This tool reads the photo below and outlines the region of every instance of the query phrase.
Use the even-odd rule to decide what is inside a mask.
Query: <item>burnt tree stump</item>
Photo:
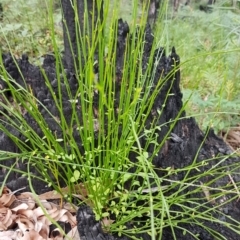
[[[198,170],[193,169],[190,173],[183,171],[169,177],[174,181],[182,181],[187,173],[190,176],[196,176],[198,171],[203,172],[207,172],[212,167],[219,164],[218,168],[229,166],[229,171],[234,164],[239,162],[239,158],[231,156],[232,151],[221,138],[217,137],[212,129],[204,133],[199,128],[194,118],[186,118],[184,110],[180,116],[169,137],[162,148],[153,161],[154,164],[157,169],[167,169],[165,168],[181,169],[190,165],[195,160],[199,165]],[[151,122],[158,108],[162,106],[168,90],[171,89],[170,93],[158,124],[160,125],[176,118],[182,108],[182,94],[179,87],[180,81],[180,70],[178,69],[175,73],[165,84],[157,96],[147,122],[146,126]],[[91,240],[104,239],[126,239],[126,237],[121,238],[114,235],[103,233],[99,222],[94,220],[94,212],[87,206],[79,207],[78,216],[78,227],[81,239]],[[155,57],[158,62],[155,77],[155,84],[163,72],[167,75],[172,70],[174,65],[181,62],[173,47],[172,53],[167,57],[162,49],[156,49]],[[215,223],[210,220],[203,220],[202,224],[218,232],[227,239],[238,239],[238,234],[220,224]],[[118,56],[119,69],[121,69],[125,43],[127,34],[129,30],[124,22],[119,21],[119,28],[123,31],[119,31],[118,40],[119,46]],[[214,240],[213,236],[203,228],[193,222],[192,224],[179,224],[200,239],[205,240],[209,239]],[[235,200],[226,203],[221,211],[239,222],[240,204],[236,197]],[[143,70],[149,60],[153,39],[151,30],[148,26],[145,30],[145,44],[143,58]],[[228,185],[230,179],[228,175],[224,175],[209,186],[213,188],[223,188]],[[184,239],[197,239],[188,233],[184,234],[182,230],[176,229],[175,234],[178,240]],[[158,140],[160,144],[169,129],[171,124],[167,124],[158,132],[159,136]],[[162,236],[164,240],[173,239],[173,235],[170,228],[164,228]],[[202,184],[210,182],[215,177],[207,175],[197,181]],[[198,203],[204,203],[204,192],[193,195]],[[240,166],[236,167],[232,176],[237,183],[240,180],[239,175]],[[148,234],[135,236],[139,239],[151,239]],[[157,173],[164,181],[165,172],[159,170]],[[189,187],[185,190],[194,192],[194,188],[189,181]],[[222,201],[226,201],[233,196],[227,196],[226,199],[218,199],[218,203]],[[205,164],[205,160],[214,158],[209,164]],[[217,218],[222,218],[217,214],[213,215]],[[179,210],[176,205],[171,208]],[[131,156],[130,160],[134,161],[134,156]],[[186,203],[190,208],[194,207],[194,203],[192,206]],[[88,227],[92,223],[92,231]],[[144,147],[144,138],[141,143]],[[151,145],[148,150],[151,154]],[[129,224],[127,227],[132,228]],[[121,74],[120,70],[117,74]]]
[[[156,167],[158,176],[164,180],[165,172],[160,170],[169,167],[175,169],[182,169],[192,164],[193,160],[199,163],[198,168],[190,171],[182,171],[167,177],[173,181],[182,181],[186,174],[193,177],[197,175],[199,171],[207,173],[213,166],[223,167],[225,172],[228,166],[229,171],[234,170],[231,176],[237,184],[240,180],[239,167],[235,163],[239,162],[239,158],[231,156],[232,151],[224,142],[221,138],[217,137],[211,129],[204,134],[198,126],[194,118],[187,118],[185,112],[181,110],[183,106],[182,101],[182,94],[179,86],[180,82],[180,71],[178,67],[174,73],[164,84],[156,98],[151,112],[146,123],[146,127],[149,127],[158,109],[162,108],[162,115],[157,124],[160,126],[167,122],[161,130],[157,130],[159,145],[171,127],[170,121],[180,117],[173,128],[167,140],[162,148],[153,159],[153,163]],[[34,95],[54,116],[59,117],[60,113],[55,104],[52,96],[45,82],[42,72],[40,68],[31,64],[28,60],[27,56],[23,55],[21,59],[14,60],[11,55],[2,55],[4,66],[7,71],[18,85],[25,86],[22,75],[28,86],[30,86]],[[120,237],[112,235],[103,231],[100,222],[95,220],[94,214],[90,207],[83,205],[79,209],[77,216],[78,222],[78,228],[81,240],[116,239],[131,239],[126,237]],[[173,47],[170,57],[165,55],[164,49],[156,49],[154,56],[156,63],[156,72],[154,78],[153,91],[155,85],[160,78],[166,76],[180,63],[180,59]],[[128,34],[130,34],[128,25],[120,19],[118,23],[117,58],[116,74],[120,80],[121,78],[124,54]],[[233,195],[226,195],[225,199],[218,199],[218,201],[225,201],[224,208],[217,210],[226,214],[236,221],[240,221],[240,202],[236,197],[235,200],[228,201]],[[56,72],[55,60],[53,56],[46,56],[42,67],[47,75],[53,89],[57,89]],[[213,229],[221,234],[227,239],[238,239],[238,234],[234,233],[231,229],[220,225],[220,224],[207,219],[203,219],[201,224]],[[145,30],[145,41],[143,59],[143,71],[145,71],[149,60],[154,38],[149,25]],[[204,240],[213,238],[207,230],[197,225],[193,220],[192,224],[179,223],[184,228],[200,239]],[[24,186],[28,186],[27,178],[20,175],[21,173],[11,172],[7,180],[7,185],[13,191]],[[0,130],[0,150],[12,152],[20,152],[18,148],[13,142],[10,137]],[[39,105],[39,110],[44,117],[50,130],[56,133],[56,137],[61,137],[62,133],[55,121],[41,105]],[[61,84],[62,96],[62,102],[64,114],[70,118],[73,110],[64,83]],[[20,139],[24,139],[18,131],[7,124],[3,112],[6,111],[0,107],[0,120],[1,126],[9,129],[12,135]],[[189,187],[185,189],[185,193],[192,192],[196,200],[196,203],[204,203],[205,196],[203,191],[194,192],[195,186],[189,180]],[[209,186],[213,188],[225,188],[229,182],[229,177],[227,173],[220,177]],[[0,182],[3,182],[6,172],[6,166],[10,166],[16,162],[16,159],[8,159],[0,162]],[[79,83],[73,73],[67,69],[64,69],[73,94],[77,88]],[[33,186],[38,194],[49,190],[45,183],[33,178]],[[27,112],[24,116],[27,123],[41,136],[44,135],[30,115]],[[184,236],[183,231],[176,229],[175,233],[178,240],[185,239],[196,239],[187,232]],[[170,228],[164,228],[162,238],[167,240],[174,239]],[[210,182],[215,177],[210,175],[206,174],[196,181],[204,184]],[[11,92],[5,81],[0,80],[1,88],[6,90],[4,94],[11,99]],[[18,160],[18,168],[26,172],[26,164]],[[151,239],[147,233],[137,235],[134,237],[146,239]],[[39,175],[38,171],[33,166],[31,169],[33,175]],[[169,88],[171,93],[168,97],[164,107],[162,107],[165,101]],[[135,154],[130,154],[129,158],[135,162]],[[151,144],[148,149],[149,154],[154,150]],[[93,100],[97,102],[98,97],[96,92]],[[81,143],[79,137],[75,136],[81,148]],[[206,159],[214,159],[207,164]],[[171,208],[179,210],[177,206],[171,206]],[[218,218],[217,213],[213,213],[214,218]],[[193,208],[188,202],[186,207]],[[144,138],[139,141],[144,145]],[[128,228],[134,227],[129,223]],[[67,117],[66,121],[71,121]],[[230,221],[227,217],[226,222]],[[79,117],[81,120],[81,113]]]

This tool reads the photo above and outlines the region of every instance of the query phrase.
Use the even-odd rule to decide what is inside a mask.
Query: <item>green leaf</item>
[[[104,212],[103,214],[102,212],[102,217],[108,217],[109,215],[109,213],[108,212]]]
[[[77,170],[75,170],[73,174],[73,175],[70,180],[71,182],[75,182],[79,180],[80,174],[81,173]]]

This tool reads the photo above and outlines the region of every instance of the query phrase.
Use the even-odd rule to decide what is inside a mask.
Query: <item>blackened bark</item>
[[[150,3],[148,11],[148,22],[151,24],[155,23],[155,22],[157,18],[157,13],[160,6],[160,0],[151,0]]]
[[[0,21],[3,20],[3,7],[1,2],[0,5]]]
[[[74,63],[82,68],[84,64],[88,54],[88,40],[91,48],[92,42],[92,31],[96,28],[97,30],[97,24],[102,21],[103,15],[103,0],[102,2],[95,0],[86,0],[88,1],[80,0],[61,0],[62,5],[63,21],[64,48],[64,62],[69,71],[75,72]],[[80,49],[78,51],[78,44],[80,45]],[[98,8],[97,4],[102,5]],[[78,19],[79,23],[77,23],[76,18]],[[82,41],[86,43],[82,45]]]
[[[212,11],[212,6],[210,5],[214,5],[216,2],[216,0],[208,0],[207,5],[200,5],[199,8],[201,11],[210,12]]]

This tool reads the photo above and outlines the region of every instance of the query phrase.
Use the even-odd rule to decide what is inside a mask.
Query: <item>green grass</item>
[[[177,46],[177,51],[181,57],[182,67],[182,74],[181,83],[184,99],[188,99],[193,90],[194,93],[189,102],[188,114],[201,114],[197,118],[200,125],[203,129],[210,125],[217,131],[235,126],[239,123],[240,100],[239,95],[240,86],[238,82],[240,72],[238,68],[240,55],[239,52],[240,47],[238,26],[240,19],[240,15],[228,10],[218,9],[210,14],[198,11],[194,11],[186,14],[188,16],[183,19],[181,15],[168,23],[168,37],[170,44]]]
[[[1,47],[1,51],[5,52],[9,52],[9,46],[13,51],[14,55],[20,57],[23,52],[27,53],[31,59],[32,59],[36,62],[38,62],[42,55],[53,51],[51,36],[53,34],[55,35],[58,42],[59,50],[63,50],[62,30],[61,23],[61,13],[60,8],[54,12],[55,25],[54,26],[54,32],[51,32],[49,24],[50,20],[50,1],[29,1],[31,0],[23,1],[24,0],[16,1],[7,1],[3,0],[2,2],[4,9],[4,16],[3,20],[0,24],[1,32],[5,33],[0,35]]]
[[[124,69],[121,81],[118,114],[115,113],[114,103],[116,82],[115,77],[116,46],[114,41],[116,32],[115,22],[120,15],[130,21],[132,31],[136,31],[134,23],[143,24],[146,16],[140,16],[138,1],[134,1],[133,9],[114,11],[111,5],[104,9],[110,11],[105,16],[107,30],[105,39],[100,31],[97,35],[93,33],[93,39],[99,43],[99,82],[95,81],[92,67],[94,63],[94,47],[90,47],[85,70],[76,64],[80,86],[75,95],[69,94],[69,98],[74,110],[69,123],[62,112],[57,122],[63,133],[63,138],[58,138],[49,130],[36,105],[36,100],[31,93],[23,89],[19,91],[12,90],[15,100],[30,113],[44,133],[43,139],[26,124],[19,109],[11,109],[8,105],[0,104],[11,113],[12,117],[6,116],[8,124],[12,124],[28,141],[19,141],[9,134],[21,150],[17,157],[28,161],[29,167],[33,165],[42,173],[42,178],[59,191],[61,178],[70,187],[80,181],[85,182],[97,219],[114,214],[117,220],[111,225],[111,232],[129,235],[135,232],[124,228],[124,223],[132,221],[138,217],[147,216],[149,221],[135,229],[136,232],[149,232],[155,240],[154,232],[162,233],[164,228],[171,227],[174,236],[175,229],[187,231],[178,224],[183,223],[202,225],[201,219],[212,219],[212,222],[224,224],[223,220],[212,218],[213,213],[221,214],[217,206],[207,205],[213,200],[202,196],[202,203],[195,201],[194,193],[200,196],[203,191],[208,192],[213,191],[214,195],[207,196],[218,200],[229,194],[229,201],[238,198],[237,189],[224,187],[216,188],[214,184],[226,175],[226,169],[215,163],[215,158],[198,163],[194,158],[192,164],[180,169],[162,169],[166,174],[162,185],[162,179],[157,176],[151,162],[153,158],[147,151],[148,144],[155,143],[154,151],[158,151],[167,138],[167,134],[161,143],[156,143],[155,129],[163,126],[153,126],[147,130],[144,125],[155,97],[166,79],[161,79],[151,95],[147,87],[143,93],[144,86],[151,86],[153,79],[147,75],[153,64],[151,60],[146,72],[141,72],[135,63],[141,59],[143,49],[142,28],[139,34],[139,41],[130,40],[125,54]],[[186,18],[182,18],[183,11],[172,20],[163,9],[162,20],[156,27],[156,46],[170,46],[175,45],[181,58],[182,81],[181,85],[184,95],[184,100],[189,100],[187,111],[189,115],[196,115],[202,128],[211,124],[217,131],[237,122],[239,113],[238,56],[239,47],[237,26],[240,19],[234,12],[223,10],[217,10],[208,15],[195,10]],[[60,67],[57,75],[59,100],[56,96],[46,76],[45,80],[60,111],[62,110],[60,84],[62,80],[68,90],[69,86],[65,74],[61,80],[60,75],[62,66],[60,55],[62,48],[62,33],[60,29],[60,10],[52,12],[51,3],[38,1],[11,2],[3,0],[4,7],[8,10],[1,26],[2,51],[10,51],[17,56],[26,51],[37,64],[43,55],[53,51]],[[78,131],[83,145],[81,150],[72,136],[74,131]],[[95,91],[100,94],[96,113],[92,96]],[[208,176],[215,176],[207,185],[201,186],[201,179]],[[144,190],[152,188],[152,182],[159,190],[154,194],[150,191],[146,194],[142,194]],[[1,153],[0,160],[17,156],[12,153]],[[181,173],[185,174],[182,182],[174,181],[174,176]],[[1,75],[7,82],[11,81],[5,70],[1,68]],[[216,166],[205,172],[199,170],[205,164]],[[76,109],[77,99],[81,108],[82,119],[78,119],[78,113]],[[77,47],[83,49],[87,43],[84,37]],[[134,153],[137,160],[134,164],[129,157],[129,153]],[[238,230],[238,223],[234,222],[227,227]],[[143,135],[147,139],[146,144],[142,147],[140,139]],[[203,226],[215,236],[220,236],[213,229]],[[237,163],[230,174],[235,174],[239,167]],[[39,15],[27,9],[41,10]],[[126,190],[123,185],[130,182],[130,189]],[[150,203],[138,206],[140,201],[146,201]],[[196,170],[196,175],[192,176],[188,173]],[[2,123],[2,130],[9,133]],[[53,173],[54,179],[50,178],[49,171]],[[154,210],[162,213],[154,216]],[[140,184],[139,176],[144,180]],[[131,191],[135,186],[137,191]],[[106,48],[109,54],[105,55]],[[96,127],[98,132],[96,140]],[[31,178],[27,171],[26,175]],[[129,171],[134,168],[134,172]]]

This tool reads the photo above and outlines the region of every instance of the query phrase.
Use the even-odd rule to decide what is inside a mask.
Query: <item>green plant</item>
[[[51,1],[39,1],[35,0],[19,1],[14,1],[10,2],[5,0],[3,0],[2,3],[4,10],[4,17],[0,25],[1,32],[5,32],[0,36],[1,46],[1,51],[8,53],[10,45],[15,56],[20,57],[23,52],[28,54],[31,59],[35,62],[40,62],[42,56],[53,51],[52,40],[51,41],[52,36],[50,35],[54,34],[56,40],[60,51],[62,51],[61,47],[63,44],[62,38],[61,21],[61,13],[60,9],[53,12],[55,21],[54,24],[54,31],[51,31],[49,23],[49,19],[51,18],[50,13]]]
[[[61,181],[64,180],[64,184],[70,186],[80,180],[84,182],[89,193],[89,197],[93,203],[97,218],[104,217],[103,209],[107,204],[115,188],[122,190],[125,183],[132,175],[128,173],[130,168],[137,168],[133,175],[144,175],[145,180],[143,186],[150,189],[147,172],[142,170],[143,164],[132,163],[128,157],[130,152],[134,151],[140,161],[146,161],[146,156],[138,152],[134,146],[137,137],[143,130],[148,115],[154,102],[154,99],[166,80],[159,81],[155,87],[154,91],[150,91],[153,79],[148,76],[154,62],[150,62],[145,72],[141,72],[142,57],[144,41],[136,41],[136,37],[144,38],[144,28],[135,29],[132,35],[132,39],[128,41],[124,58],[124,70],[120,85],[117,86],[116,66],[116,46],[117,17],[111,20],[109,36],[106,41],[101,30],[91,33],[94,43],[98,42],[98,51],[99,79],[96,83],[93,70],[94,62],[95,44],[89,50],[84,69],[75,63],[79,83],[79,88],[73,96],[66,76],[62,70],[63,68],[57,42],[53,33],[51,39],[56,59],[57,73],[58,91],[56,95],[44,71],[42,73],[54,101],[61,115],[58,120],[46,107],[33,96],[30,88],[26,89],[19,85],[17,91],[11,83],[15,81],[9,77],[5,69],[1,69],[1,75],[11,89],[12,96],[17,107],[15,109],[6,97],[1,105],[6,110],[7,114],[3,112],[5,118],[2,122],[1,129],[9,135],[23,153],[32,156],[21,158],[21,161],[29,161],[29,166],[35,166],[41,174],[44,180],[58,190],[60,190]],[[62,81],[66,87],[72,108],[72,115],[69,122],[65,117],[63,111],[61,89]],[[39,105],[45,109],[62,131],[62,137],[58,138],[55,133],[50,131],[48,124],[41,114],[38,108]],[[42,133],[43,137],[37,133],[27,123],[23,116],[22,109],[27,112],[36,122]],[[9,124],[24,136],[23,140],[18,139],[8,131]],[[86,49],[87,39],[79,34],[78,49]],[[73,131],[77,131],[82,143],[82,152],[73,136]],[[98,93],[97,109],[95,107],[92,95],[97,91]],[[118,86],[120,96],[117,108],[115,102]],[[49,27],[54,33],[54,22],[51,18]],[[151,137],[151,128],[148,133],[150,136],[148,142],[154,140],[155,136]],[[137,18],[137,2],[136,0],[134,22]],[[80,119],[77,105],[81,105]],[[5,41],[11,46],[6,34]],[[107,16],[107,7],[103,16]],[[106,58],[105,50],[109,51]],[[143,17],[141,25],[145,21]],[[104,24],[107,19],[103,19]],[[96,140],[96,131],[98,135]]]
[[[146,19],[145,15],[137,20],[138,0],[134,4],[132,31],[133,37],[129,39],[124,57],[124,65],[120,85],[116,75],[116,25],[118,14],[116,10],[118,5],[117,0],[112,10],[107,0],[103,24],[98,31],[91,32],[94,44],[89,48],[85,68],[75,63],[79,87],[73,95],[62,63],[58,37],[56,37],[54,28],[53,9],[49,7],[49,21],[47,25],[50,32],[51,48],[54,52],[56,60],[57,76],[57,94],[53,89],[47,75],[43,72],[46,83],[60,114],[58,119],[40,102],[33,95],[30,89],[26,90],[21,86],[11,87],[11,92],[15,103],[14,108],[11,102],[6,98],[0,104],[10,115],[2,112],[6,120],[1,120],[1,130],[8,134],[19,148],[22,153],[1,153],[1,160],[17,156],[22,162],[27,161],[28,167],[35,166],[41,174],[40,178],[60,192],[62,181],[71,188],[80,181],[84,182],[97,219],[108,218],[113,214],[117,220],[109,227],[111,231],[120,234],[131,235],[136,232],[148,232],[155,240],[155,233],[159,234],[160,240],[164,229],[170,227],[175,240],[177,231],[192,234],[179,223],[200,225],[218,239],[224,239],[212,227],[202,226],[202,220],[208,220],[225,225],[235,231],[239,231],[236,222],[227,225],[224,221],[215,217],[215,213],[227,218],[229,217],[218,209],[225,204],[219,200],[229,195],[228,202],[239,197],[235,188],[227,186],[221,188],[213,187],[218,180],[226,175],[226,169],[219,164],[215,164],[217,157],[198,162],[197,155],[191,164],[179,169],[169,168],[160,170],[164,172],[164,179],[158,177],[152,163],[153,158],[169,138],[169,134],[185,109],[185,104],[176,119],[172,119],[170,130],[164,137],[161,143],[157,141],[156,129],[160,130],[163,126],[157,126],[153,124],[147,129],[146,121],[156,96],[164,84],[176,69],[165,78],[158,82],[153,91],[151,91],[154,76],[148,77],[154,65],[152,52],[148,66],[145,72],[141,71],[142,57],[144,45],[144,28],[134,28],[136,21],[144,26]],[[222,43],[214,40],[199,42],[198,50],[191,41],[193,52],[201,51],[200,57],[185,55],[184,51],[188,54],[186,42],[177,43],[186,63],[181,65],[184,69],[183,79],[187,79],[189,88],[196,88],[199,92],[191,98],[192,104],[211,111],[224,112],[219,106],[226,99],[233,109],[238,105],[231,102],[231,97],[234,83],[228,82],[229,86],[227,92],[221,87],[216,85],[215,78],[222,77],[221,81],[227,80],[219,72],[215,73],[218,66],[213,64],[216,59],[211,51],[216,47],[223,47]],[[162,36],[161,41],[171,45],[172,41],[168,30],[177,30],[177,26],[165,22],[156,28],[156,35],[160,36],[159,30],[167,34]],[[50,131],[48,124],[39,111],[38,105],[45,109],[63,133],[61,137]],[[65,85],[72,108],[72,113],[69,121],[64,114],[62,100],[62,85]],[[42,138],[25,120],[21,109],[29,113],[43,133]],[[192,68],[187,63],[187,59],[193,58],[191,64],[198,66],[197,61],[207,57],[209,61],[203,72],[196,67]],[[99,77],[97,82],[94,70],[96,45],[98,49],[98,55]],[[1,76],[10,87],[14,80],[9,77],[5,69],[1,67]],[[78,49],[85,49],[88,44],[88,39],[83,37],[79,34]],[[7,30],[3,28],[5,32],[4,39],[13,54],[17,53],[15,49],[11,49],[12,43]],[[206,96],[209,88],[218,93],[207,102],[202,100],[202,96]],[[20,140],[7,130],[9,125],[16,129],[24,138]],[[203,18],[198,17],[195,24],[200,20],[204,22],[197,24],[205,26],[201,33],[196,33],[196,39],[206,37],[201,35],[206,27]],[[211,80],[207,83],[195,85],[196,74],[200,79],[204,77]],[[189,23],[183,26],[183,35],[194,27]],[[135,221],[135,228],[130,230],[126,228],[125,223]],[[207,185],[201,183],[203,178],[213,176]],[[73,135],[77,132],[82,144],[81,148]],[[146,150],[151,143],[154,147],[152,155]],[[174,180],[174,176],[183,173],[183,180]],[[207,165],[215,166],[204,172],[200,170]],[[223,53],[216,50],[217,60],[221,59]],[[230,174],[237,172],[239,166],[235,164]],[[159,109],[155,122],[161,117],[162,109]],[[113,12],[111,21],[107,20],[110,11]],[[141,144],[140,138],[146,138],[145,145]],[[106,25],[110,27],[105,34],[103,30]],[[130,152],[134,154],[136,161],[130,158]],[[93,97],[97,91],[98,95],[96,103]],[[30,183],[32,178],[28,172],[24,172],[28,176]],[[213,34],[217,39],[222,33]],[[220,201],[218,205],[214,205],[212,201]],[[141,217],[145,217],[146,221],[141,223]],[[117,98],[115,89],[120,90]],[[197,174],[189,175],[193,170]],[[126,190],[126,183],[131,186]],[[10,171],[18,171],[10,167]],[[154,46],[160,44],[154,41]],[[165,101],[171,95],[167,94]],[[221,61],[221,68],[225,67]],[[120,100],[116,106],[116,99]],[[199,117],[203,117],[203,110]],[[232,68],[237,72],[236,66]],[[196,201],[197,196],[201,201]],[[179,31],[175,34],[179,37]]]
[[[181,80],[182,90],[184,94],[184,102],[191,95],[187,109],[188,115],[197,115],[200,111],[201,115],[197,118],[200,125],[204,130],[210,125],[217,131],[223,129],[227,129],[239,122],[239,99],[238,95],[239,87],[238,81],[239,77],[238,63],[239,35],[238,29],[239,15],[234,13],[228,9],[217,8],[210,14],[197,11],[193,11],[182,17],[182,13],[173,20],[168,22],[169,40],[172,45],[176,45],[181,58],[182,65],[181,70],[182,76]],[[213,116],[217,116],[218,124],[216,120]]]

